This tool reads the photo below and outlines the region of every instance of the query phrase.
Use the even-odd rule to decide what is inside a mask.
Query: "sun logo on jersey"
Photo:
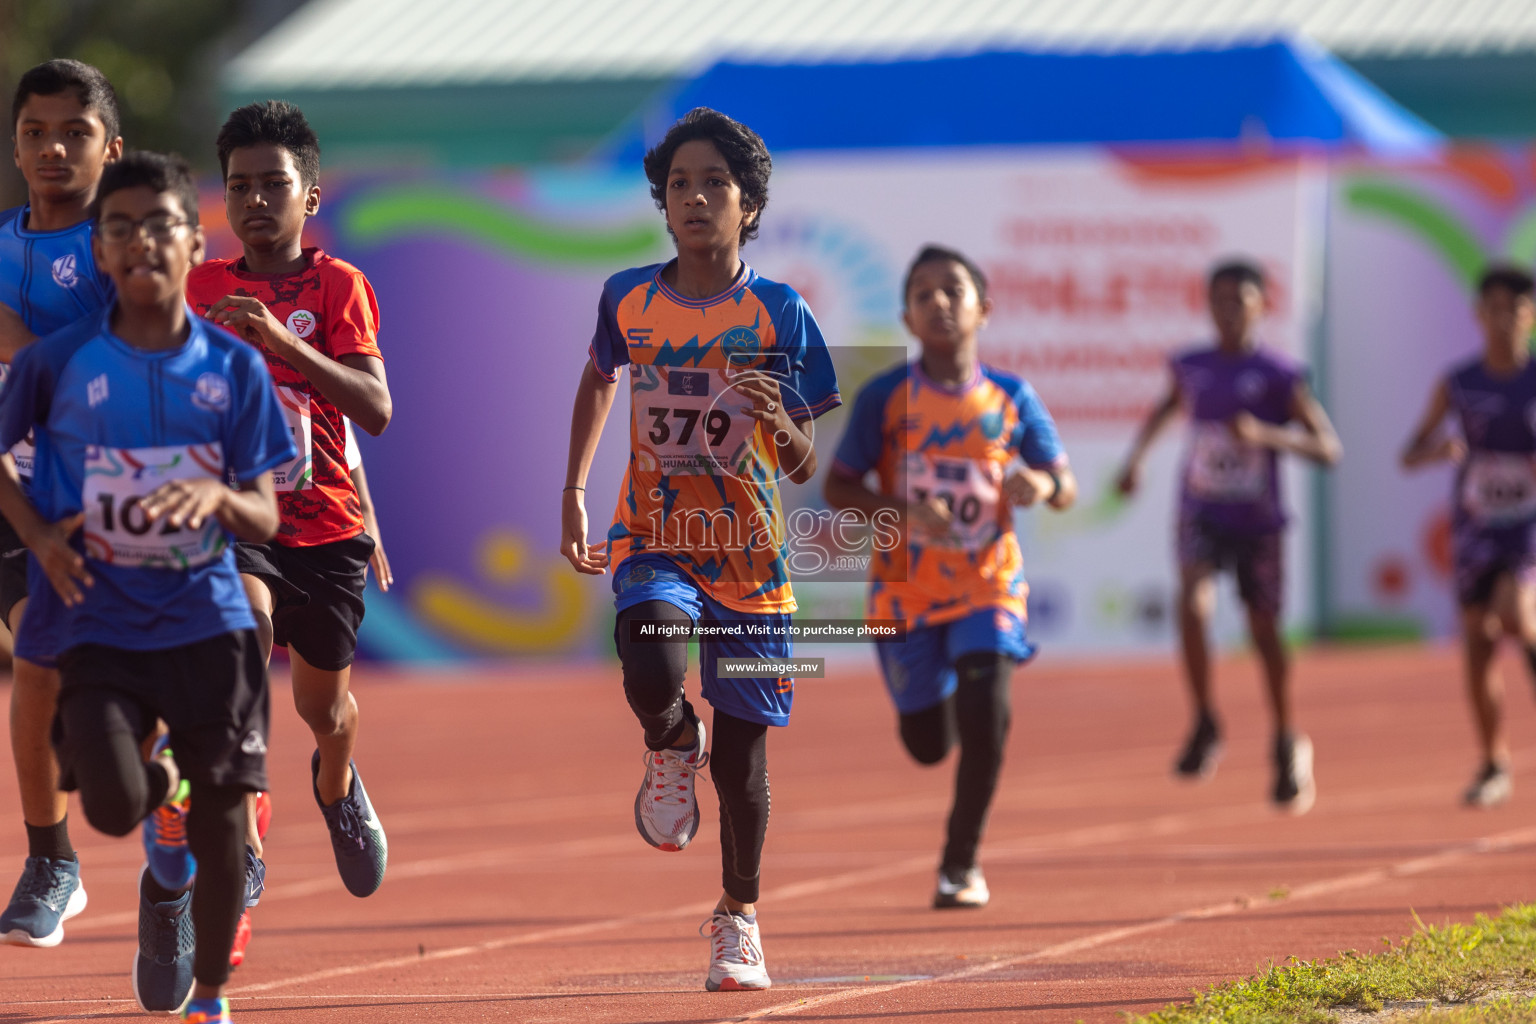
[[[286,320],[286,326],[294,334],[301,339],[307,339],[315,330],[317,323],[317,318],[311,311],[300,309],[291,313]]]
[[[77,258],[75,254],[71,253],[59,257],[52,262],[51,271],[53,279],[60,287],[73,288],[79,281]]]
[[[720,338],[721,347],[732,366],[747,366],[760,353],[762,346],[759,336],[753,328],[745,326],[737,326],[726,331]]]

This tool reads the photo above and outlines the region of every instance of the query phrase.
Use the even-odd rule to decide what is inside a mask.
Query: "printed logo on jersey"
[[[59,257],[52,262],[51,268],[53,280],[60,286],[66,288],[72,288],[78,283],[79,279],[76,254],[71,253]]]
[[[192,401],[197,407],[211,412],[222,412],[228,409],[230,402],[230,388],[228,382],[222,375],[211,372],[204,372],[196,381]]]
[[[621,585],[622,589],[627,590],[632,587],[642,585],[653,581],[656,577],[655,569],[647,565],[638,564],[631,567]]]
[[[108,379],[106,374],[101,374],[87,383],[87,397],[89,407],[93,409],[108,399],[109,395]]]
[[[696,372],[674,370],[668,374],[668,393],[672,395],[695,396],[701,396],[708,395],[710,391],[710,373],[706,371]]]
[[[1255,402],[1262,398],[1267,390],[1267,381],[1263,374],[1255,371],[1248,371],[1239,375],[1236,382],[1236,389],[1239,396],[1246,402]]]
[[[760,353],[762,346],[760,338],[754,329],[744,326],[737,326],[726,331],[720,338],[720,344],[728,359],[735,366],[745,365]]]
[[[240,748],[242,752],[248,755],[263,755],[267,753],[267,747],[260,732],[253,729],[242,741]]]
[[[311,311],[301,309],[293,311],[288,317],[286,323],[287,328],[299,338],[306,339],[314,332],[318,321],[316,316]]]

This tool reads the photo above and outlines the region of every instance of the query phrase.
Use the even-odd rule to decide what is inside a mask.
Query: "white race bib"
[[[187,569],[210,562],[221,554],[228,542],[222,526],[211,517],[197,530],[149,521],[139,503],[168,481],[211,478],[222,482],[226,476],[220,443],[204,445],[125,448],[87,447],[83,493],[86,554],[95,560],[120,566]]]
[[[1530,455],[1515,453],[1484,453],[1472,455],[1462,480],[1461,497],[1463,507],[1476,523],[1488,526],[1516,525],[1536,519],[1536,458]]]
[[[1268,490],[1269,461],[1264,448],[1234,438],[1227,423],[1206,421],[1194,423],[1187,472],[1187,484],[1191,495],[1203,501],[1236,503],[1257,501],[1265,497]]]
[[[668,475],[745,476],[753,454],[752,447],[758,421],[744,414],[754,404],[746,394],[730,386],[725,370],[646,367],[643,380],[656,386],[648,388],[637,386],[631,394],[636,436],[645,455],[655,459],[655,468]]]
[[[935,497],[947,506],[951,514],[949,534],[940,537],[918,538],[918,543],[976,551],[996,541],[1002,532],[999,517],[1001,471],[994,463],[966,458],[934,456],[922,453],[909,453],[906,462],[906,498],[912,505]]]
[[[275,391],[283,410],[298,455],[290,462],[277,466],[272,471],[275,491],[297,491],[309,489],[312,484],[312,436],[311,401],[309,393],[282,386],[275,386]]]

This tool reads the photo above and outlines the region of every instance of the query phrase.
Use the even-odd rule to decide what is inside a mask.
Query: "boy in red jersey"
[[[667,852],[683,850],[698,830],[695,772],[708,760],[720,803],[723,893],[707,926],[712,948],[707,990],[769,988],[756,915],[762,849],[768,820],[767,728],[788,724],[793,679],[731,677],[718,670],[719,656],[759,660],[789,657],[788,615],[797,607],[790,589],[778,479],[806,482],[816,471],[809,421],[841,403],[829,354],[809,307],[791,288],[760,277],[739,258],[742,245],[757,234],[772,160],[757,133],[716,111],[698,107],[685,116],[644,159],[652,194],[677,245],[677,258],[667,263],[623,271],[608,280],[573,413],[561,550],[579,572],[601,575],[612,561],[618,619],[615,630],[626,696],[644,731],[646,773],[635,802],[635,824],[645,842]],[[589,546],[583,494],[593,455],[625,364],[632,389],[631,458],[608,541]],[[705,727],[685,697],[688,633],[695,624],[738,632],[700,639],[702,695],[713,706],[713,751],[705,752]],[[683,634],[655,643],[644,635],[659,629]]]
[[[954,795],[933,903],[935,908],[983,907],[991,895],[976,857],[1004,756],[1011,715],[1010,681],[1014,669],[1036,653],[1025,631],[1027,586],[1011,509],[1044,504],[1060,512],[1073,504],[1078,488],[1052,419],[1028,382],[980,362],[977,336],[992,309],[983,273],[960,252],[931,245],[917,253],[904,284],[903,321],[922,346],[920,357],[874,377],[859,393],[824,490],[828,505],[903,524],[901,544],[872,557],[869,618],[906,620],[909,632],[903,641],[877,643],[882,673],[898,713],[900,738],[916,761],[935,765],[960,741]]]
[[[244,251],[242,258],[204,262],[188,279],[187,299],[199,313],[237,333],[263,352],[294,436],[298,458],[274,472],[282,522],[271,543],[238,545],[237,562],[268,656],[273,643],[290,648],[295,705],[318,744],[311,762],[314,795],[329,828],[339,872],[350,893],[367,897],[381,885],[387,861],[386,839],[352,760],[358,725],[357,703],[349,690],[366,570],[375,547],[367,532],[346,456],[345,419],[376,436],[387,426],[393,407],[377,342],[378,311],[372,288],[358,269],[301,242],[304,223],[319,209],[319,142],[300,110],[284,102],[269,101],[234,110],[217,137],[228,220]]]

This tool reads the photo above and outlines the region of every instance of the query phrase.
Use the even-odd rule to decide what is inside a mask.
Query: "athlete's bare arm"
[[[1074,505],[1078,492],[1078,482],[1070,466],[1064,465],[1049,471],[1026,467],[1014,470],[1003,481],[1002,492],[1012,506],[1029,507],[1043,501],[1056,511],[1063,511]]]
[[[603,428],[617,392],[617,381],[607,381],[589,360],[584,366],[573,408],[565,489],[562,494],[562,535],[559,552],[568,559],[576,570],[585,574],[600,575],[606,572],[609,562],[606,541],[589,545],[587,541],[588,519],[584,501],[586,483]]]
[[[1401,465],[1406,469],[1441,461],[1461,462],[1467,453],[1464,442],[1453,434],[1441,434],[1441,427],[1450,407],[1449,385],[1447,379],[1441,379],[1433,392],[1428,406],[1400,456]]]
[[[83,557],[69,544],[69,539],[84,523],[83,511],[51,524],[44,519],[23,491],[13,458],[9,453],[0,454],[0,511],[14,526],[18,535],[37,559],[62,601],[69,607],[80,604],[85,597],[80,587],[93,585],[93,578],[87,569]]]
[[[828,504],[835,509],[852,509],[861,512],[872,522],[881,521],[905,533],[909,520],[926,536],[942,536],[951,529],[952,514],[948,506],[936,496],[931,496],[924,501],[908,502],[901,497],[882,494],[870,488],[862,478],[855,478],[847,475],[834,466],[825,480],[823,494]]]
[[[194,530],[199,529],[205,520],[213,518],[239,539],[255,543],[265,542],[275,534],[280,522],[272,475],[268,470],[232,489],[223,480],[215,478],[167,481],[142,500],[140,507],[151,522],[163,517],[172,528],[185,525]]]
[[[365,468],[360,461],[349,473],[358,493],[360,514],[366,531],[375,543],[374,553],[370,556],[369,564],[374,571],[377,584],[381,592],[388,592],[393,582],[392,573],[379,530],[377,515],[368,484]]]
[[[358,426],[375,436],[382,434],[392,415],[392,401],[382,360],[375,356],[353,353],[333,360],[289,331],[260,300],[253,297],[231,295],[219,300],[209,309],[208,318],[247,339],[259,342],[305,377],[321,395]]]
[[[1297,381],[1291,396],[1291,414],[1299,428],[1265,422],[1245,411],[1238,412],[1229,423],[1233,435],[1244,442],[1298,455],[1325,466],[1335,465],[1342,456],[1342,447],[1326,412],[1303,381]]]
[[[0,362],[9,363],[22,348],[34,341],[35,337],[17,312],[5,304],[0,303]]]
[[[1181,408],[1183,400],[1176,376],[1171,376],[1169,387],[1163,398],[1153,408],[1139,430],[1135,440],[1117,481],[1117,487],[1120,493],[1127,496],[1134,494],[1139,487],[1141,464],[1151,445],[1172,420]]]

